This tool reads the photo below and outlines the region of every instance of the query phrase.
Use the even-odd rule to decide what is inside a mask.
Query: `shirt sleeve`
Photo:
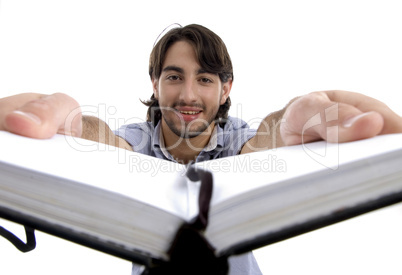
[[[244,144],[249,140],[256,135],[257,129],[251,129],[247,123],[240,119],[230,117],[223,130],[224,148],[223,152],[221,157],[225,157],[232,156],[239,154]]]
[[[149,154],[150,146],[152,137],[153,127],[150,123],[145,122],[143,123],[137,123],[125,125],[114,131],[115,135],[119,136],[128,142],[132,147],[134,151],[145,154]]]

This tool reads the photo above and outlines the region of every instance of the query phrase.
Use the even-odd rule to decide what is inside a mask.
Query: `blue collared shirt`
[[[223,128],[217,124],[212,134],[208,144],[199,154],[196,159],[197,162],[237,155],[245,143],[256,134],[256,129],[250,129],[247,123],[242,120],[237,118],[229,117],[224,127]],[[165,148],[161,132],[161,124],[160,122],[154,127],[151,122],[144,122],[125,125],[118,129],[115,134],[126,140],[132,147],[135,152],[141,153],[163,159],[168,160],[175,161],[173,157]]]

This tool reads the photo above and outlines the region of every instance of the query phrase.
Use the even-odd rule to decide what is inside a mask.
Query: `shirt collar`
[[[218,144],[218,129],[216,128],[220,127],[217,125],[216,124],[212,133],[209,141],[207,145],[203,150],[203,151],[208,152],[212,151],[212,150],[216,149],[216,148]]]
[[[209,152],[223,147],[223,133],[224,129],[217,124],[216,124],[213,131],[211,135],[211,137],[207,145],[202,151]],[[173,158],[167,150],[164,141],[162,133],[161,122],[162,121],[159,121],[155,128],[154,136],[152,137],[153,143],[153,147],[156,148],[160,148],[165,157],[169,159],[173,159]]]

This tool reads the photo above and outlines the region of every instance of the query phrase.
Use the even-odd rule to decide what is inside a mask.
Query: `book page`
[[[377,137],[370,139],[347,143],[333,144],[322,142],[282,148],[201,163],[200,166],[214,171],[214,191],[209,216],[210,222],[205,235],[219,253],[225,253],[234,247],[252,243],[255,238],[267,236],[272,233],[285,231],[307,222],[341,212],[345,209],[350,209],[358,205],[374,201],[389,195],[402,192],[402,172],[400,166],[402,162],[402,134],[396,134]]]
[[[187,220],[187,193],[186,180],[181,176],[185,174],[185,167],[182,165],[133,152],[86,140],[57,135],[51,139],[43,140],[32,139],[0,131],[0,164],[5,163],[21,167],[21,173],[30,173],[30,170],[41,173],[66,179],[123,195],[164,210]]]
[[[262,187],[267,188],[276,188],[277,183],[293,181],[297,181],[299,177],[319,172],[330,174],[337,171],[340,165],[345,165],[351,162],[366,159],[370,157],[402,148],[402,134],[393,134],[374,137],[374,138],[341,144],[327,143],[323,141],[300,145],[285,147],[220,159],[194,164],[198,167],[211,171],[214,176],[214,192],[212,200],[212,204],[217,204],[228,199]]]

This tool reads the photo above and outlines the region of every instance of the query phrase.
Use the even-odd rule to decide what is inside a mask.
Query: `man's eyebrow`
[[[205,74],[203,73],[216,75],[218,74],[207,70],[203,68],[199,68],[201,69],[198,69],[197,74]]]
[[[162,71],[165,72],[170,71],[174,71],[179,73],[184,74],[184,69],[183,69],[180,67],[172,65],[171,65],[164,67]],[[218,73],[214,73],[207,70],[203,68],[201,68],[197,70],[197,75],[206,73],[210,74],[214,74],[216,75]]]
[[[175,71],[179,73],[184,73],[184,70],[182,68],[175,66],[168,66],[164,68],[163,67],[163,72],[170,71]]]

